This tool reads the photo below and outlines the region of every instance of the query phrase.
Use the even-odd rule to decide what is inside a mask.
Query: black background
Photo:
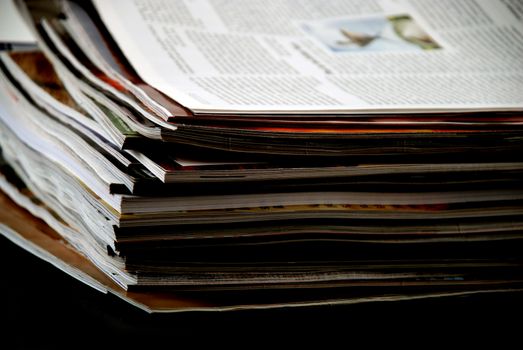
[[[10,344],[3,349],[32,348],[38,349],[75,348],[154,348],[161,343],[163,348],[179,348],[181,343],[193,345],[211,341],[213,345],[237,343],[249,348],[261,342],[277,344],[274,339],[282,336],[294,342],[318,340],[323,344],[355,345],[363,342],[367,345],[383,342],[406,343],[415,339],[423,349],[427,345],[452,345],[456,335],[469,341],[490,338],[499,345],[508,339],[506,335],[516,335],[521,332],[521,321],[523,317],[522,295],[516,293],[432,299],[403,302],[370,303],[357,305],[316,307],[312,308],[210,313],[195,312],[176,314],[148,314],[111,295],[106,295],[94,290],[20,248],[2,237],[0,241],[1,263],[3,272],[2,291],[3,313],[1,331],[3,344]],[[520,348],[521,339],[512,346]]]

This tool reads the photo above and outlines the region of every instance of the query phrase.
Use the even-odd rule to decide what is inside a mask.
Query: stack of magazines
[[[36,38],[37,46],[0,52],[0,232],[13,241],[100,291],[110,292],[147,311],[214,310],[357,303],[523,290],[523,9],[518,1],[441,2],[436,0],[367,1],[185,1],[150,0],[24,1],[15,4]]]

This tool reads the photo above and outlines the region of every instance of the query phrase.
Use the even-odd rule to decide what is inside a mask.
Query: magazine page
[[[7,44],[22,48],[23,46],[27,46],[28,48],[35,47],[36,39],[19,13],[13,0],[2,0],[0,3],[0,46],[3,44]]]
[[[133,66],[145,81],[197,113],[225,112],[230,113],[331,113],[413,111],[507,110],[523,108],[523,60],[523,25],[520,18],[507,1],[472,0],[463,2],[422,0],[400,1],[271,1],[267,2],[206,0],[193,1],[139,0],[95,1],[95,5],[103,21]]]

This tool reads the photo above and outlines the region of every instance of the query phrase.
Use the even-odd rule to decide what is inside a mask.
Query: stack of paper
[[[0,183],[3,212],[1,232],[22,246],[100,290],[110,291],[149,311],[212,310],[388,300],[520,290],[523,286],[523,93],[523,27],[518,6],[502,1],[443,4],[437,1],[277,1],[270,6],[254,1],[94,1],[90,3],[21,1],[17,4],[38,43],[38,48],[0,52],[0,146],[2,157]]]

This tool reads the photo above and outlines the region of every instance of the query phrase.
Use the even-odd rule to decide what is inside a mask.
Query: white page
[[[30,44],[35,44],[36,40],[29,29],[27,25],[24,21],[14,3],[14,0],[0,0],[0,43]]]
[[[105,24],[137,72],[148,83],[197,113],[227,112],[232,113],[315,113],[459,111],[484,110],[522,110],[523,103],[523,60],[517,58],[523,56],[523,25],[502,1],[441,2],[436,0],[399,1],[323,1],[315,0],[262,2],[256,1],[222,0],[172,1],[160,0],[108,1],[94,0],[95,4]],[[503,37],[504,43],[495,39],[497,35]]]

